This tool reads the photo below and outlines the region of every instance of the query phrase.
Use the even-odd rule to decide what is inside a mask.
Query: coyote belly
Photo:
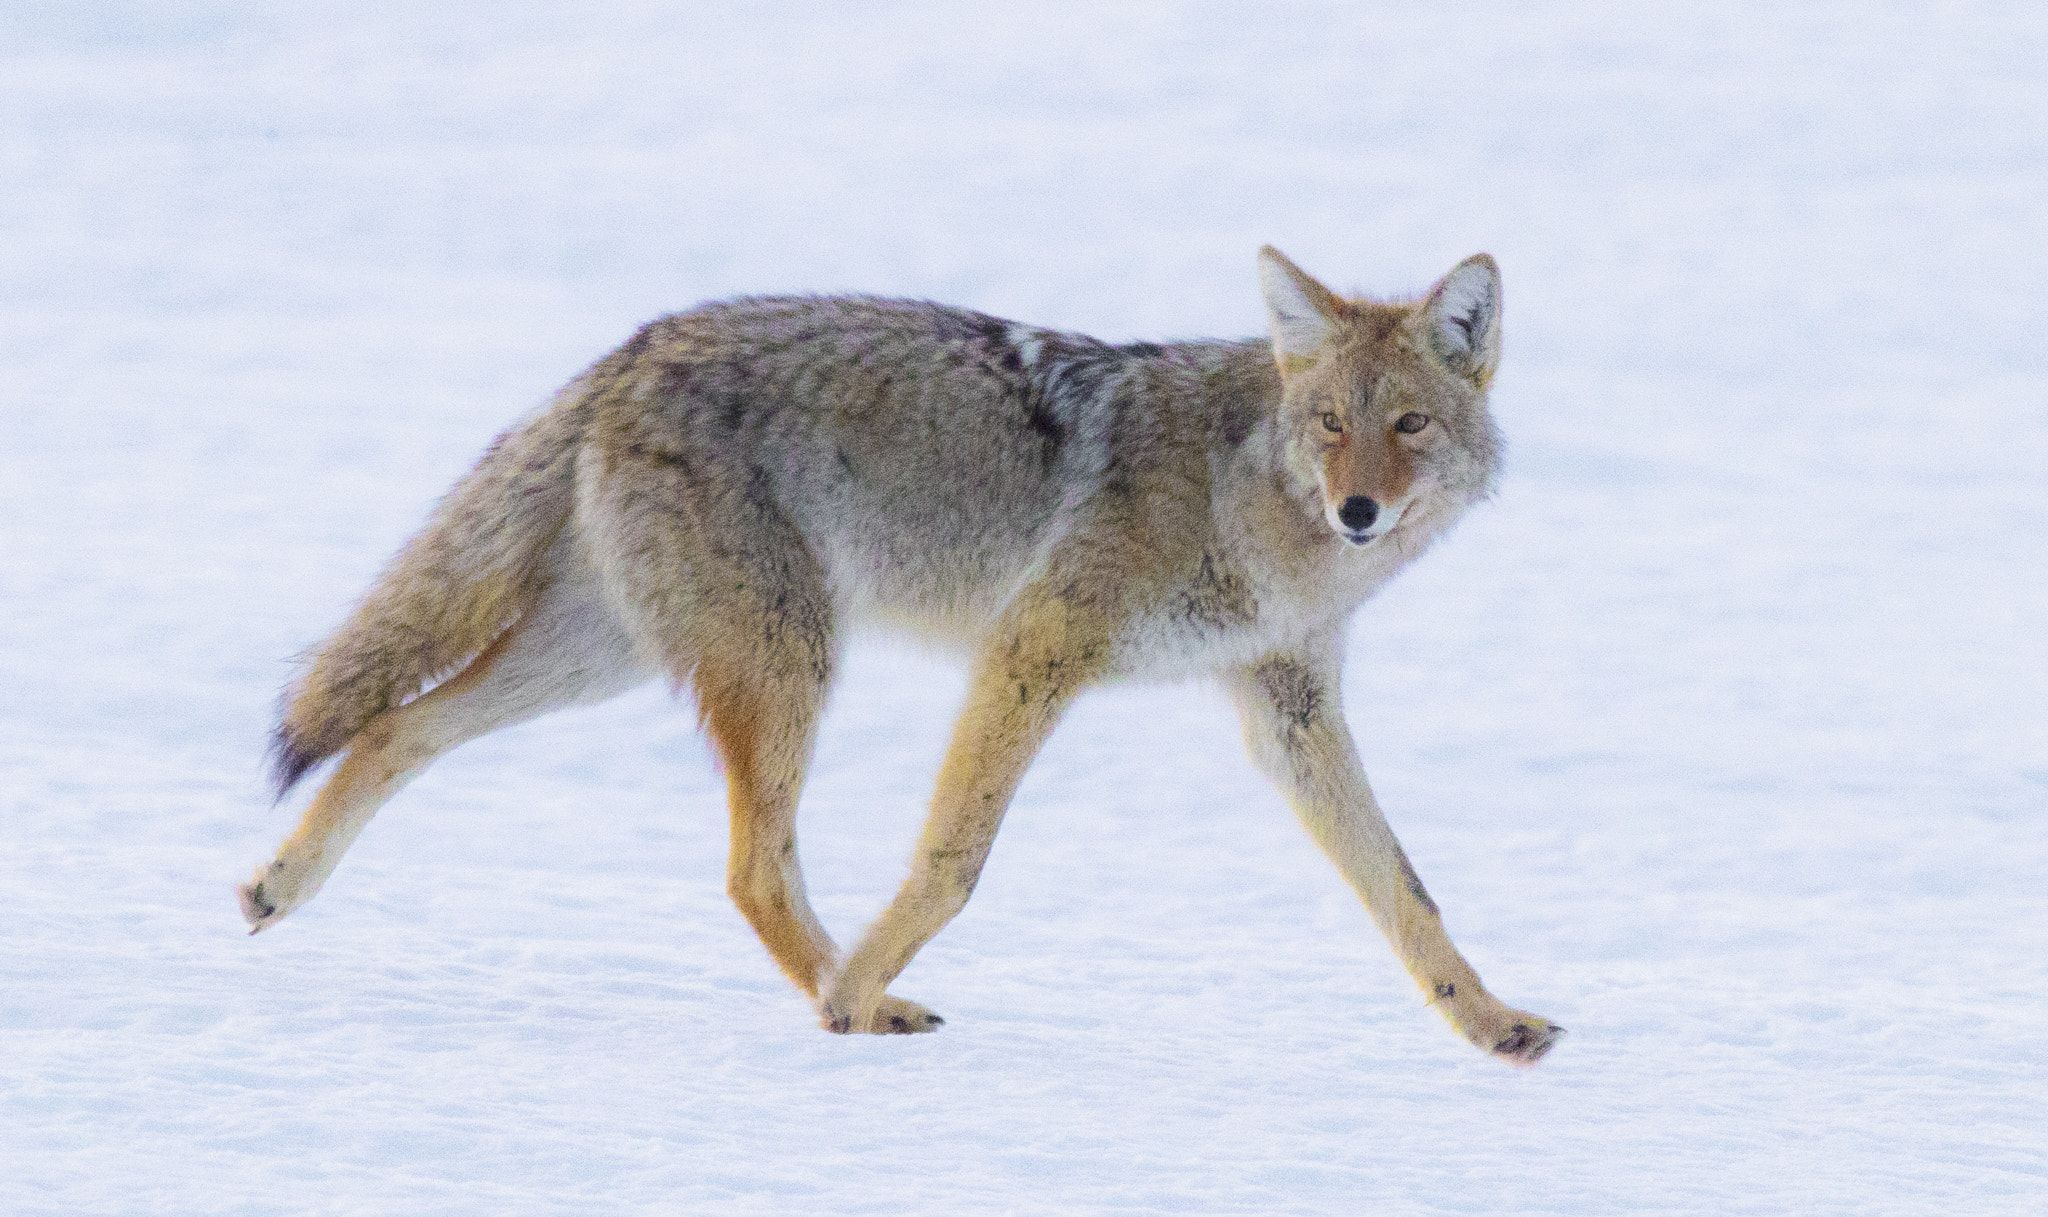
[[[718,303],[653,322],[496,443],[439,506],[334,636],[313,650],[286,696],[273,750],[280,795],[322,760],[342,759],[276,857],[240,891],[254,933],[310,900],[378,807],[442,752],[488,731],[659,678],[689,689],[729,775],[730,893],[771,954],[835,1032],[916,1032],[938,1026],[939,1016],[885,990],[918,950],[965,905],[1020,776],[1075,695],[1099,681],[1213,675],[1237,704],[1250,750],[1348,880],[1429,998],[1470,1041],[1514,1063],[1534,1063],[1562,1030],[1494,999],[1458,952],[1375,803],[1342,718],[1339,685],[1346,622],[1355,607],[1442,534],[1491,487],[1499,443],[1484,398],[1500,352],[1499,272],[1485,254],[1460,263],[1417,303],[1343,300],[1268,247],[1258,262],[1270,333],[1256,340],[1114,345],[928,303],[867,298],[761,298]],[[904,886],[858,945],[842,955],[809,909],[794,840],[796,802],[844,635],[870,621],[906,628],[960,650],[971,666],[969,689]]]

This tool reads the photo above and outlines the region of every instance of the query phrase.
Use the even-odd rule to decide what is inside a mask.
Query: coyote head
[[[1498,363],[1501,340],[1501,287],[1497,264],[1485,253],[1455,265],[1419,302],[1391,303],[1340,298],[1269,245],[1259,255],[1260,281],[1284,393],[1278,421],[1281,455],[1289,481],[1339,536],[1352,545],[1368,546],[1408,521],[1453,515],[1488,492],[1498,459],[1499,440],[1486,406],[1486,391]]]

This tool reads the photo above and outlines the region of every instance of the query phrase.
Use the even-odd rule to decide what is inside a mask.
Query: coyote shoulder
[[[1513,1063],[1534,1063],[1562,1029],[1495,999],[1446,936],[1437,911],[1377,807],[1342,715],[1338,681],[1350,613],[1489,491],[1500,446],[1485,398],[1500,353],[1501,291],[1496,263],[1483,253],[1458,264],[1418,302],[1341,299],[1268,246],[1257,263],[1270,333],[1256,340],[1113,344],[930,303],[860,297],[739,299],[654,321],[492,445],[329,639],[312,650],[286,695],[273,751],[280,795],[320,761],[343,758],[274,859],[240,889],[251,932],[266,929],[314,896],[373,812],[440,754],[488,731],[659,678],[689,689],[729,775],[729,893],[771,954],[835,1032],[926,1032],[943,1020],[885,988],[967,901],[1020,776],[1075,695],[1098,681],[1215,675],[1238,707],[1249,749],[1356,891],[1428,999],[1472,1043]],[[794,841],[796,802],[847,629],[877,620],[908,628],[965,654],[971,682],[905,883],[859,944],[843,956],[809,908]]]

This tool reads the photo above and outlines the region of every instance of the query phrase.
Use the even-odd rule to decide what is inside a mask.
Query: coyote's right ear
[[[1347,311],[1342,300],[1268,244],[1259,251],[1259,277],[1276,362],[1283,375],[1298,372],[1313,364],[1334,335],[1335,324]]]

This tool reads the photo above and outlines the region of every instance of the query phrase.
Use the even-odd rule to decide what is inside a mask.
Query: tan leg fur
[[[375,716],[351,739],[344,759],[301,816],[295,831],[281,844],[274,860],[238,889],[243,916],[256,934],[312,899],[377,810],[437,758],[462,742],[565,706],[602,700],[647,678],[634,659],[632,645],[586,583],[556,584],[533,610],[455,676],[407,704]]]
[[[1276,654],[1229,674],[1228,685],[1241,716],[1248,748],[1255,762],[1277,783],[1317,843],[1340,869],[1410,974],[1455,1029],[1474,1045],[1516,1065],[1534,1065],[1564,1031],[1544,1018],[1508,1007],[1492,995],[1446,934],[1439,913],[1376,803],[1342,714],[1338,678],[1342,641],[1332,634],[1292,654]]]
[[[727,892],[780,967],[805,994],[816,997],[820,980],[836,962],[836,948],[810,908],[797,856],[795,821],[798,798],[814,737],[822,686],[803,687],[797,682],[750,682],[742,676],[714,676],[700,668],[697,680],[700,711],[726,765],[731,826]]]
[[[1089,679],[1100,647],[1083,642],[1097,632],[1078,628],[1064,605],[1050,604],[999,635],[975,662],[964,711],[958,719],[907,878],[887,910],[871,927],[825,995],[820,1006],[822,1026],[837,1032],[881,1032],[930,1028],[901,1025],[883,990],[964,906],[976,885],[1018,782],[1081,685]]]

